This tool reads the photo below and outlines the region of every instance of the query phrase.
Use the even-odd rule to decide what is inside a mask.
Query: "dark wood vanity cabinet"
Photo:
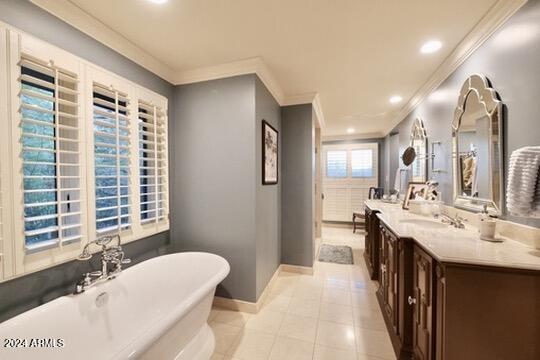
[[[407,297],[407,303],[412,307],[413,321],[413,350],[414,358],[420,360],[429,360],[433,359],[433,344],[434,340],[433,335],[433,296],[434,292],[433,283],[433,261],[431,257],[415,244],[413,258],[413,295]]]
[[[379,280],[379,245],[380,241],[379,220],[377,216],[378,211],[372,210],[366,207],[365,214],[365,227],[366,231],[365,238],[365,247],[364,256],[367,268],[371,279],[374,280]]]
[[[393,346],[399,359],[407,359],[411,358],[412,350],[412,334],[410,330],[411,327],[412,315],[408,308],[407,300],[409,296],[412,296],[412,241],[409,239],[403,239],[398,237],[382,223],[379,228],[380,236],[380,247],[379,245],[380,262],[379,281],[380,285],[377,293],[377,297],[383,313]]]
[[[379,229],[381,239],[379,248],[380,266],[379,287],[377,297],[398,359],[434,360],[540,360],[540,271],[513,269],[490,266],[451,263],[438,261],[412,239],[398,237],[381,221]]]

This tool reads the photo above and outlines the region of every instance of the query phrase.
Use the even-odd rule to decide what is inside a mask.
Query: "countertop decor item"
[[[408,210],[409,208],[409,201],[412,200],[426,199],[429,186],[425,183],[413,182],[409,182],[408,188],[403,202],[403,209]]]
[[[262,181],[263,185],[270,185],[278,183],[278,173],[279,167],[278,163],[279,159],[279,140],[278,131],[265,120],[262,120]]]

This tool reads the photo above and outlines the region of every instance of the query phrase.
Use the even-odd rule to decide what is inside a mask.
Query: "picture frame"
[[[424,198],[427,194],[425,193],[428,191],[429,187],[426,183],[420,182],[409,182],[408,185],[407,191],[404,199],[402,207],[405,211],[409,209],[409,202],[410,200],[414,200],[422,195],[423,195]]]
[[[279,132],[263,118],[262,123],[262,185],[274,185],[278,183],[279,179]]]

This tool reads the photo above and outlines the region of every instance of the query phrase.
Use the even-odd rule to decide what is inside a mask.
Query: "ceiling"
[[[389,0],[385,1],[347,0],[171,0],[159,5],[146,0],[69,0],[74,4],[177,72],[212,66],[259,56],[270,70],[286,96],[292,96],[307,93],[318,93],[326,124],[324,131],[325,136],[344,134],[350,126],[359,134],[387,133],[394,124],[396,114],[430,77],[461,41],[497,1],[493,0]],[[439,39],[443,44],[442,50],[433,54],[421,54],[419,50],[423,43],[432,39]],[[403,96],[403,102],[391,105],[388,100],[393,95]]]

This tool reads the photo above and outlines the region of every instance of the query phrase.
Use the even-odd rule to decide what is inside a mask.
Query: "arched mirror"
[[[420,118],[416,118],[413,123],[411,130],[411,147],[415,149],[416,157],[411,166],[412,182],[427,182],[427,167],[428,169],[427,160],[427,152],[428,146],[427,133],[423,122]]]
[[[466,80],[461,89],[452,125],[453,145],[454,201],[454,206],[474,211],[480,211],[485,205],[491,214],[500,215],[501,210],[502,188],[502,104],[496,92],[491,86],[487,78],[481,75],[472,75]]]

